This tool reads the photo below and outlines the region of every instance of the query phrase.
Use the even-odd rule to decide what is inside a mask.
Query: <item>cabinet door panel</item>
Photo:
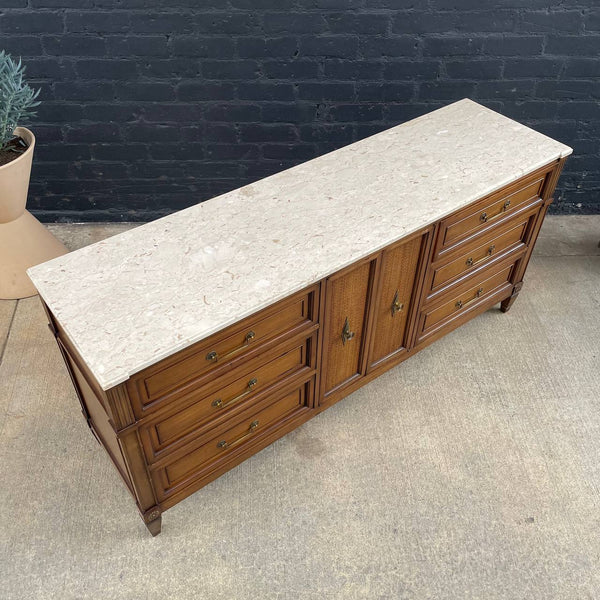
[[[369,370],[382,361],[406,347],[409,319],[413,303],[416,278],[424,236],[420,236],[385,250],[382,252],[378,291],[375,303],[375,314],[371,347],[368,364]]]
[[[324,396],[362,375],[362,366],[363,346],[365,337],[369,294],[372,271],[374,267],[374,262],[363,262],[353,269],[331,277],[326,282],[326,313],[324,321],[325,330],[323,354],[323,379],[322,388]]]

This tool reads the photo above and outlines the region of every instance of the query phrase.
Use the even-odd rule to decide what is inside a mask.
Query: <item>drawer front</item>
[[[442,255],[456,245],[465,241],[473,236],[477,235],[506,220],[523,208],[540,199],[540,195],[548,172],[538,172],[487,197],[452,215],[441,221],[436,255]]]
[[[528,225],[532,216],[537,215],[537,209],[535,213],[531,213],[524,219],[517,219],[508,229],[504,228],[501,234],[488,236],[484,239],[478,239],[464,248],[463,252],[456,257],[442,260],[432,266],[432,273],[428,280],[430,297],[462,278],[487,265],[506,253],[519,250],[524,248]]]
[[[128,389],[134,401],[134,410],[138,418],[150,411],[155,409],[174,394],[178,395],[195,387],[200,387],[209,379],[219,376],[255,355],[258,350],[273,346],[294,333],[315,324],[318,320],[317,287],[306,292],[295,295],[227,329],[132,378],[128,383]]]
[[[491,273],[488,269],[478,277],[474,277],[471,283],[453,294],[449,294],[438,304],[424,309],[420,317],[420,340],[428,336],[447,324],[452,322],[481,305],[486,303],[493,297],[497,297],[501,294],[508,294],[512,288],[511,277],[516,263],[507,264],[504,262]]]
[[[277,429],[309,411],[311,406],[314,386],[313,380],[281,395],[277,400],[254,411],[246,411],[235,424],[226,426],[217,434],[213,432],[205,436],[200,445],[196,445],[194,449],[159,468],[151,468],[151,473],[160,500],[191,484],[197,479],[206,475],[212,470],[219,468],[226,462],[246,452],[255,453],[260,445],[261,441],[271,442]]]
[[[299,339],[292,347],[288,345],[276,356],[258,366],[244,365],[227,377],[227,383],[221,387],[213,390],[201,390],[197,401],[183,409],[165,416],[155,417],[144,423],[140,430],[148,460],[152,462],[188,442],[217,420],[227,419],[257,403],[276,386],[280,387],[290,379],[305,376],[314,369],[315,336],[308,339]]]

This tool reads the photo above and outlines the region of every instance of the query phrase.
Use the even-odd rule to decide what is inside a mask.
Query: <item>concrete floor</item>
[[[600,216],[596,217],[548,217],[520,296],[508,315],[493,309],[449,335],[220,478],[164,515],[162,534],[153,540],[147,533],[128,494],[106,455],[89,433],[37,298],[0,303],[0,519],[0,599],[279,599],[578,599],[600,599]],[[73,249],[122,230],[128,225],[80,226],[54,225],[50,228]]]

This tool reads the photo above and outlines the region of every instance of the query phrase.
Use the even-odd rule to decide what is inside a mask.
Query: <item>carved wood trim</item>
[[[549,204],[553,202],[553,196],[564,165],[568,157],[566,157],[559,159],[554,169],[547,178],[541,195],[544,200]]]
[[[118,438],[126,464],[130,478],[133,484],[137,504],[142,515],[151,510],[158,505],[154,487],[151,481],[141,443],[137,430],[133,430]]]
[[[142,513],[142,517],[145,523],[148,523],[156,519],[161,516],[162,512],[159,506],[155,504],[155,506]]]
[[[121,384],[107,391],[106,394],[107,400],[110,407],[114,424],[117,431],[122,429],[135,422],[135,418],[128,393],[124,384]]]

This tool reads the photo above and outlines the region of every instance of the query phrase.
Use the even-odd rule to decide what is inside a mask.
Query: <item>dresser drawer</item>
[[[316,348],[316,334],[308,339],[300,339],[290,345],[280,346],[277,354],[268,358],[259,365],[256,360],[243,365],[225,377],[219,378],[193,395],[196,401],[179,410],[161,411],[159,415],[146,420],[140,429],[140,433],[148,461],[152,462],[171,452],[201,434],[209,427],[225,419],[235,418],[236,414],[259,402],[268,394],[272,393],[286,384],[290,380],[306,379],[307,375],[314,372]]]
[[[246,453],[254,453],[278,437],[277,430],[309,412],[313,402],[314,381],[312,380],[283,393],[273,402],[263,404],[253,411],[245,411],[234,424],[225,424],[218,432],[212,431],[205,436],[188,452],[181,454],[175,459],[165,464],[150,466],[151,473],[159,499],[162,500],[199,479],[206,476],[212,471],[223,467],[224,463],[235,460]]]
[[[457,245],[502,223],[519,211],[535,202],[540,200],[540,196],[548,171],[537,172],[457,212],[442,220],[440,224],[435,256],[441,256],[447,253]]]
[[[318,286],[307,291],[297,294],[262,311],[172,357],[134,376],[127,384],[134,406],[134,411],[138,418],[149,412],[158,408],[175,394],[188,393],[192,388],[202,386],[209,379],[218,377],[248,359],[304,329],[318,322]]]
[[[534,210],[511,220],[500,230],[493,229],[491,234],[482,237],[478,237],[473,241],[460,246],[460,253],[453,252],[451,256],[445,257],[432,264],[426,280],[429,300],[445,292],[449,286],[454,284],[459,280],[499,260],[508,253],[517,252],[525,248],[528,233],[532,224],[532,220],[537,216],[539,209],[537,205]]]
[[[499,301],[508,295],[512,287],[511,279],[516,263],[503,261],[493,269],[487,269],[477,276],[470,278],[470,282],[462,286],[453,293],[447,294],[437,303],[426,307],[421,313],[419,323],[419,342],[448,324],[464,316],[484,304],[488,304],[493,299]]]

